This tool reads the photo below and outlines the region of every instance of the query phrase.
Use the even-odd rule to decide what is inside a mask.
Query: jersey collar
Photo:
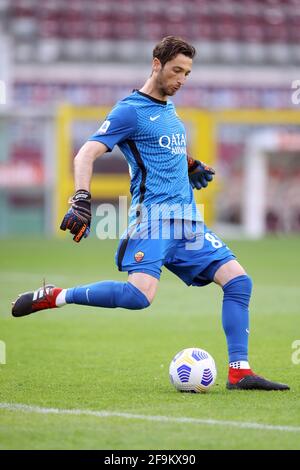
[[[138,90],[139,89],[134,89],[133,92],[136,92],[142,96],[143,96],[149,99],[158,104],[167,105],[167,101],[160,100],[153,97]]]

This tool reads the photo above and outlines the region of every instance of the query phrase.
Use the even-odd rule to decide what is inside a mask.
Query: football
[[[170,363],[169,372],[170,381],[178,391],[185,392],[196,392],[194,393],[206,392],[215,384],[217,373],[215,362],[211,355],[205,350],[197,348],[187,348],[177,353]]]

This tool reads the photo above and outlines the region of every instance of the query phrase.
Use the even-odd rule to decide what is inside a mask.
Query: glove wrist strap
[[[191,172],[197,167],[198,163],[197,161],[190,157],[187,158],[188,164],[188,172]]]
[[[80,189],[76,191],[72,198],[73,201],[82,200],[84,200],[89,201],[91,198],[91,193],[89,191],[82,189]]]

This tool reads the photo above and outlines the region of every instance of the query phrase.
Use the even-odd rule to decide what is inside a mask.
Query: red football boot
[[[230,390],[264,390],[268,391],[275,390],[288,390],[290,389],[288,385],[280,383],[270,381],[262,377],[257,375],[250,369],[237,369],[229,367],[228,381],[226,387]]]
[[[15,302],[12,303],[12,315],[16,317],[24,316],[41,310],[53,308],[57,307],[56,303],[56,299],[58,295],[62,290],[61,288],[58,288],[52,285],[46,285],[33,292],[27,292],[19,295]]]

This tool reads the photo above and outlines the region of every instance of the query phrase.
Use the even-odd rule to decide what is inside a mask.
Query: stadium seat
[[[147,43],[156,41],[169,34],[182,36],[198,45],[200,53],[196,60],[203,63],[226,63],[231,64],[246,63],[259,65],[264,63],[275,64],[299,64],[300,60],[299,44],[300,28],[300,0],[242,0],[228,0],[224,1],[198,0],[183,2],[179,0],[168,0],[168,9],[164,8],[164,3],[160,0],[141,2],[137,0],[118,0],[103,2],[96,0],[73,0],[67,3],[60,0],[51,0],[37,4],[36,0],[1,0],[0,5],[0,18],[8,18],[8,26],[15,39],[15,60],[23,62],[35,60],[43,62],[60,60],[89,62],[96,58],[106,61],[114,60],[128,62],[143,61],[149,57],[140,47],[141,41]]]

